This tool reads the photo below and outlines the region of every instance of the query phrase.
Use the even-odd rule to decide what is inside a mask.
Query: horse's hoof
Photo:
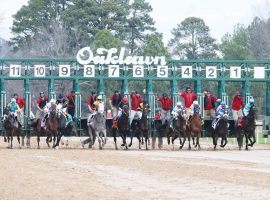
[[[58,150],[59,148],[59,146],[55,146],[54,149]]]
[[[129,144],[128,147],[131,147],[132,145],[133,144]]]
[[[37,149],[40,149],[40,146],[38,146]],[[30,147],[29,146],[29,148],[30,148]]]
[[[121,144],[121,147],[124,147],[125,145],[126,144]]]

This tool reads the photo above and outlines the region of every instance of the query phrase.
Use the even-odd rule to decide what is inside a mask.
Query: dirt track
[[[211,151],[210,142],[203,142],[202,151],[170,150],[165,145],[163,150],[133,150],[137,147],[136,143],[133,149],[127,151],[121,150],[116,151],[112,149],[112,139],[110,139],[104,150],[78,149],[79,141],[70,141],[70,146],[77,149],[63,147],[58,150],[47,149],[42,139],[43,149],[37,150],[34,146],[30,149],[6,149],[2,138],[0,138],[0,169],[0,178],[1,182],[0,191],[0,199],[98,199],[194,199],[251,199],[270,200],[270,146],[260,145],[249,151],[239,151],[231,144],[224,150]],[[33,139],[32,145],[36,144]]]

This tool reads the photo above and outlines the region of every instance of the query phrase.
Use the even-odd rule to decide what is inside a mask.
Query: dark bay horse
[[[50,144],[49,144],[52,140],[52,136],[53,138],[53,147],[55,144],[58,131],[58,119],[56,109],[56,104],[52,104],[51,106],[51,110],[48,118],[45,125],[46,127],[46,131],[48,135],[47,134],[46,142],[49,148],[50,148]]]
[[[255,121],[257,117],[256,114],[256,109],[254,105],[250,108],[249,114],[242,119],[243,121],[242,127],[238,127],[237,141],[238,141],[239,150],[241,150],[241,149],[243,145],[243,136],[245,136],[246,142],[246,148],[244,149],[248,150],[248,146],[253,147],[253,146],[256,142],[255,131],[256,126],[256,122]]]
[[[194,140],[196,137],[196,141],[195,148],[201,149],[200,148],[199,139],[201,135],[202,125],[202,124],[200,116],[199,111],[195,112],[191,118],[187,127],[187,135],[189,143],[189,151],[191,148],[190,141],[191,137],[194,145]]]
[[[215,130],[213,130],[213,132],[212,136],[213,140],[214,150],[216,150],[217,143],[218,139],[218,137],[221,137],[221,143],[220,147],[224,148],[225,147],[227,143],[228,127],[228,112],[229,111],[225,110],[224,114],[221,116],[216,126]]]
[[[6,142],[6,139],[9,144],[10,142],[10,146],[9,146],[12,150],[13,146],[13,135],[15,134],[17,135],[17,139],[20,147],[20,143],[21,127],[22,127],[20,123],[17,120],[14,112],[10,112],[8,109],[4,109],[4,113],[3,126],[5,130],[5,134],[4,139]],[[6,138],[7,136],[7,140]]]
[[[186,123],[186,112],[185,110],[181,110],[176,114],[178,114],[174,121],[173,122],[173,127],[172,140],[173,150],[174,148],[174,140],[178,138],[178,136],[180,141],[180,145],[179,149],[182,149],[185,143],[186,139],[186,132],[187,128]],[[182,140],[183,138],[183,142]]]
[[[59,105],[56,105],[56,109],[57,123],[57,140],[55,144],[54,143],[53,148],[57,148],[56,149],[60,146],[59,145],[61,138],[64,134],[66,130],[66,117],[65,117],[63,112],[63,108],[61,104],[57,104]]]
[[[45,127],[41,127],[42,119],[42,118],[38,119],[37,118],[36,122],[32,123],[33,131],[36,133],[37,137],[37,144],[38,144],[37,148],[40,149],[40,137],[41,135],[45,135],[46,132]]]
[[[126,105],[124,105],[122,110],[122,114],[117,121],[114,121],[112,128],[113,137],[114,137],[115,148],[116,150],[118,149],[117,144],[117,138],[116,140],[117,131],[118,131],[123,141],[122,147],[125,147],[125,149],[129,149],[128,148],[126,141],[127,135],[128,135],[130,126],[129,125],[129,107]]]
[[[133,130],[131,133],[131,140],[129,146],[130,147],[132,146],[133,136],[133,131],[139,142],[139,149],[141,149],[141,145],[145,144],[143,143],[145,142],[146,146],[146,150],[148,150],[149,131],[149,124],[148,115],[150,111],[150,109],[148,105],[144,105],[142,109],[142,115],[141,119],[135,120],[133,120],[132,125]],[[145,141],[143,141],[143,137],[144,139]]]

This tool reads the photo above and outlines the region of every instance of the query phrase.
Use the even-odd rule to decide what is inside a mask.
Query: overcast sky
[[[266,8],[270,9],[270,0],[146,0],[153,6],[153,11],[151,14],[156,23],[156,27],[159,32],[163,33],[165,44],[171,37],[171,30],[179,23],[187,17],[193,16],[202,18],[210,28],[210,32],[212,36],[220,41],[221,37],[227,32],[232,32],[233,28],[236,23],[241,23],[248,25],[252,20],[255,15],[263,16],[267,14]],[[1,4],[0,11],[0,37],[7,39],[11,38],[10,28],[12,24],[12,17],[23,5],[27,4],[28,0],[0,0]]]

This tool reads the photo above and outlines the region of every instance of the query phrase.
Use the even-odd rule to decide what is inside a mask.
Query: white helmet
[[[182,102],[177,102],[176,106],[177,105],[179,107],[183,106],[182,105]]]
[[[193,105],[199,105],[198,101],[193,101]]]
[[[50,102],[50,103],[54,103],[55,105],[56,101],[55,99],[51,99]]]

